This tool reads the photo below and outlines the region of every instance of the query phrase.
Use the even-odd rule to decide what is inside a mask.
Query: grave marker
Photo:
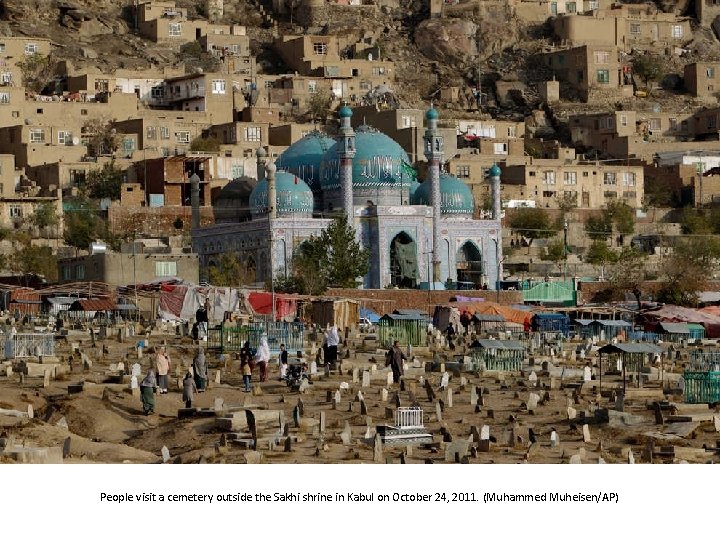
[[[163,463],[167,463],[170,459],[170,454],[168,448],[164,445],[161,450],[162,460],[163,458]]]
[[[533,370],[528,377],[529,385],[532,389],[533,388],[537,385],[537,374]]]
[[[583,435],[583,440],[586,444],[587,443],[591,442],[591,437],[590,433],[589,426],[588,424],[583,424],[583,429],[582,427]]]
[[[442,422],[442,410],[440,402],[436,402],[436,414],[437,420],[438,422]]]
[[[558,433],[554,430],[553,430],[550,437],[551,447],[555,447],[559,446],[560,442],[560,439]]]
[[[447,391],[447,407],[452,409],[453,405],[453,392],[452,388],[448,388]]]
[[[362,374],[362,387],[370,387],[370,372],[365,370]]]

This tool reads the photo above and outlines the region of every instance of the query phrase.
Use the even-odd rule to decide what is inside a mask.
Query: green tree
[[[25,87],[34,92],[39,93],[47,86],[56,74],[57,63],[52,56],[47,56],[39,53],[35,53],[27,56],[16,65],[20,68],[23,80],[22,83]]]
[[[13,253],[7,261],[7,265],[12,272],[19,275],[32,274],[40,275],[44,277],[49,281],[57,281],[57,259],[53,252],[52,248],[48,246],[38,246],[32,245],[29,235],[22,235],[16,235],[16,245]]]
[[[326,256],[326,246],[321,237],[312,237],[301,244],[293,258],[293,274],[298,288],[295,292],[312,295],[322,294],[327,288],[327,275],[322,266],[324,260]]]
[[[324,251],[321,261],[321,267],[327,274],[327,280],[330,287],[357,288],[357,278],[364,276],[369,270],[369,253],[356,241],[354,228],[349,225],[345,215],[341,215],[333,220],[327,229],[323,231],[320,237],[321,247]]]
[[[105,236],[104,226],[91,206],[86,202],[78,208],[65,213],[64,242],[69,246],[84,250],[89,249],[91,243],[97,239]]]
[[[630,234],[634,232],[635,224],[635,213],[633,209],[623,201],[609,201],[603,212],[607,216],[606,220],[614,224],[616,231],[621,234]]]
[[[587,218],[584,226],[586,234],[594,241],[599,240],[606,240],[612,235],[612,222],[605,213],[598,216],[592,215]]]
[[[720,239],[713,237],[697,238],[682,239],[676,244],[673,255],[666,262],[663,269],[664,283],[658,293],[658,301],[684,306],[695,307],[698,302],[698,293],[706,289],[709,280],[717,268],[717,262],[720,257]]]
[[[215,153],[219,152],[220,148],[220,142],[217,138],[213,137],[196,137],[191,143],[190,150],[194,152],[206,152]]]
[[[42,235],[42,232],[50,228],[55,227],[59,224],[59,217],[57,213],[55,204],[51,202],[43,202],[38,205],[29,220],[31,224],[38,228]]]
[[[713,226],[702,211],[689,207],[685,207],[680,218],[681,230],[684,234],[701,235],[708,235],[713,233]]]
[[[95,118],[85,122],[82,127],[82,132],[87,141],[88,156],[105,156],[114,154],[119,147],[120,142],[116,130],[113,126],[113,122],[107,119]]]
[[[604,270],[606,265],[617,261],[617,254],[609,248],[606,241],[602,240],[594,240],[585,256],[585,262],[594,266],[600,267],[601,274],[604,278]]]
[[[552,261],[560,267],[562,266],[561,264],[566,258],[566,254],[565,245],[562,240],[554,240],[548,243],[542,256],[542,260]]]
[[[508,221],[509,226],[513,231],[522,235],[523,237],[528,239],[528,247],[532,244],[533,240],[538,239],[549,238],[555,235],[557,231],[553,229],[550,223],[550,218],[547,212],[541,208],[520,208],[513,212]]]
[[[630,292],[635,298],[639,309],[641,309],[641,300],[642,290],[647,276],[647,272],[645,267],[647,256],[646,254],[634,248],[624,248],[620,253],[611,271],[609,280],[614,291],[624,296],[625,292]]]
[[[217,286],[226,287],[234,287],[248,284],[252,278],[250,270],[246,264],[241,261],[237,253],[225,253],[219,257],[217,264],[209,267],[208,276],[210,283]]]
[[[650,53],[635,56],[632,60],[632,67],[633,73],[638,75],[643,81],[648,89],[651,94],[652,88],[649,84],[658,81],[663,77],[663,69],[664,61],[657,55]]]
[[[120,199],[125,174],[120,168],[116,166],[114,160],[103,165],[102,169],[90,171],[87,176],[87,190],[88,194],[91,198],[98,199],[108,198],[112,200],[116,200]]]

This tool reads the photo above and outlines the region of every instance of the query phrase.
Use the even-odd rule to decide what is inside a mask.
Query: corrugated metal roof
[[[525,348],[522,342],[515,340],[500,340],[482,339],[478,339],[477,342],[481,348],[491,349],[512,350],[524,350]]]
[[[690,329],[687,323],[678,323],[662,322],[658,324],[666,333],[673,334],[690,334]]]
[[[473,319],[479,322],[505,322],[505,318],[501,315],[497,314],[482,314],[478,313],[478,314],[473,315],[472,319]]]
[[[113,311],[117,309],[115,302],[109,299],[85,299],[83,300],[78,300],[71,305],[70,310],[73,311]]]
[[[575,319],[575,322],[584,326],[587,326],[594,323],[601,326],[610,327],[628,327],[633,326],[629,322],[621,320],[611,320],[589,319]]]
[[[631,354],[646,353],[660,353],[664,350],[659,346],[648,343],[620,343],[616,344],[608,344],[598,350],[599,354],[614,354],[627,353]]]
[[[412,320],[419,321],[428,319],[427,315],[417,314],[402,314],[393,313],[389,314],[385,314],[380,320]]]

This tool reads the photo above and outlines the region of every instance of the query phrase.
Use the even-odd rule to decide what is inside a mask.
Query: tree
[[[703,212],[690,207],[685,207],[680,218],[681,230],[683,234],[702,235],[708,235],[713,233],[713,227]]]
[[[56,73],[57,64],[51,55],[46,56],[39,53],[35,53],[25,57],[22,61],[18,62],[17,65],[20,69],[23,79],[22,84],[33,92],[40,93],[48,84],[52,80]]]
[[[98,199],[108,198],[112,200],[116,200],[120,199],[125,174],[120,168],[115,165],[114,160],[103,165],[102,169],[90,171],[87,176],[87,188],[88,194],[91,198]]]
[[[48,246],[36,246],[32,245],[29,235],[21,234],[23,235],[16,235],[16,245],[13,253],[7,261],[7,265],[12,272],[22,275],[29,274],[35,274],[43,276],[49,281],[57,281],[57,259],[53,252],[52,248]]]
[[[308,112],[313,119],[321,120],[326,118],[329,114],[332,101],[332,96],[328,90],[322,88],[313,93],[308,102]]]
[[[64,242],[68,245],[78,249],[87,250],[93,241],[100,237],[104,236],[104,227],[94,210],[90,207],[89,203],[84,202],[75,210],[65,213]]]
[[[223,287],[234,287],[249,284],[252,278],[251,272],[247,264],[241,261],[237,253],[225,253],[219,257],[218,264],[210,266],[208,273],[208,277],[211,284]]]
[[[604,269],[607,264],[616,262],[617,258],[616,253],[612,251],[604,240],[594,240],[585,256],[585,262],[600,267],[601,274],[604,278]]]
[[[354,228],[349,225],[345,215],[341,215],[333,220],[326,230],[322,232],[319,249],[325,249],[321,255],[321,267],[327,274],[328,285],[332,287],[351,288],[357,288],[357,278],[364,276],[369,270],[369,253],[356,241]]]
[[[215,153],[219,152],[220,148],[220,143],[218,139],[214,137],[197,137],[190,143],[190,150],[194,152],[208,152]]]
[[[632,67],[633,73],[637,74],[644,82],[650,94],[652,89],[650,83],[660,80],[663,75],[663,60],[657,55],[650,53],[646,53],[646,54],[635,56],[632,61]]]
[[[607,215],[603,213],[599,216],[590,215],[587,219],[584,226],[586,234],[594,241],[601,240],[606,240],[612,235],[612,221],[608,219]]]
[[[542,259],[545,260],[551,261],[559,265],[566,257],[565,245],[563,241],[559,240],[555,240],[549,243],[548,243],[545,249],[545,253],[542,255]]]
[[[664,283],[658,294],[658,301],[684,306],[696,307],[698,302],[698,293],[705,290],[708,282],[717,266],[717,262],[720,257],[720,240],[714,237],[694,238],[681,240],[675,247],[674,253],[666,262],[663,269],[664,277]]]
[[[56,227],[59,223],[59,217],[57,213],[55,204],[51,202],[43,202],[38,205],[29,220],[31,224],[38,228],[41,233],[49,228]]]
[[[645,267],[647,255],[644,253],[634,248],[624,248],[618,256],[617,260],[612,269],[609,281],[613,289],[624,296],[626,292],[632,293],[636,300],[639,309],[641,309],[641,299],[642,289],[647,276]]]
[[[323,261],[326,254],[326,247],[322,240],[322,237],[312,237],[301,244],[293,258],[293,274],[298,288],[295,292],[312,295],[322,294],[327,288],[327,277],[322,268]]]
[[[111,155],[118,150],[119,145],[119,139],[111,120],[95,118],[84,123],[82,127],[82,133],[87,139],[88,155],[98,157],[96,156]]]
[[[519,208],[510,217],[509,222],[509,226],[513,231],[522,235],[523,237],[528,239],[528,249],[535,239],[549,238],[555,235],[557,231],[551,227],[550,220],[548,213],[541,208]]]
[[[611,201],[607,203],[603,213],[607,215],[606,220],[614,224],[616,231],[621,234],[630,234],[634,232],[635,224],[635,214],[633,209],[623,201]]]

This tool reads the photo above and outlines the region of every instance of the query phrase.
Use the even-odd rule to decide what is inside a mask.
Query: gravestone
[[[339,390],[337,390],[334,395],[334,401],[336,408],[340,403],[342,398]]]
[[[130,385],[131,390],[133,390],[139,388],[138,379],[136,376],[132,376],[131,378]]]
[[[569,462],[571,464],[582,464],[581,457],[579,454],[575,454],[571,456]]]
[[[534,411],[537,407],[540,397],[538,394],[534,393],[530,393],[527,402],[527,410],[530,411]]]
[[[447,444],[445,448],[445,461],[452,463],[458,463],[465,457],[466,457],[469,451],[469,445],[468,441],[454,441]]]
[[[352,383],[358,383],[359,381],[359,368],[353,368],[352,373]]]
[[[314,360],[310,362],[310,374],[313,375],[317,374],[317,362]]]
[[[550,380],[550,390],[555,390],[560,389],[560,384],[558,379],[553,377],[551,377]]]
[[[482,452],[488,452],[490,449],[490,427],[487,425],[482,425],[480,432],[480,439],[478,447],[478,450]]]
[[[44,371],[43,388],[47,388],[50,386],[51,374],[51,370],[46,370]]]
[[[533,388],[537,385],[537,374],[533,370],[528,377],[529,385],[532,389]]]
[[[449,409],[453,407],[453,392],[452,388],[448,388],[447,391],[447,398],[446,405]]]
[[[131,369],[131,376],[140,377],[141,373],[141,365],[138,363],[134,363]]]
[[[325,432],[326,426],[326,416],[325,411],[320,411],[319,430],[321,434]]]
[[[217,370],[215,373],[215,379],[214,381],[216,385],[219,385],[221,381],[221,374],[220,370]]]
[[[470,441],[475,443],[479,443],[480,439],[480,435],[479,431],[476,426],[472,425],[470,429],[470,435],[469,439]]]
[[[592,371],[590,367],[589,366],[585,366],[583,373],[583,381],[586,382],[590,382],[592,379]]]
[[[215,413],[223,411],[224,407],[224,399],[220,397],[216,397],[214,400],[214,409]]]
[[[442,422],[442,410],[440,402],[436,402],[436,414],[437,420],[438,422]]]
[[[245,410],[246,416],[246,420],[249,432],[253,441],[253,448],[256,449],[257,447],[257,428],[256,421],[254,413],[251,410],[247,409]]]
[[[531,444],[535,444],[537,442],[537,438],[532,428],[529,428],[528,431],[528,437]]]
[[[654,409],[655,421],[656,425],[664,425],[664,419],[660,405],[657,401],[654,404]]]
[[[362,387],[370,387],[370,372],[368,371],[363,371],[362,376]]]
[[[576,418],[577,416],[577,410],[574,408],[570,406],[568,406],[567,409],[567,415],[569,420],[572,420]]]
[[[56,427],[63,429],[68,430],[69,428],[66,418],[64,416],[60,418],[56,424]]]
[[[427,395],[429,401],[432,402],[435,400],[435,393],[428,379],[425,382],[425,387]]]
[[[462,376],[461,375],[459,385],[461,389],[465,389],[463,388],[467,385],[467,381],[466,377]]]
[[[632,451],[631,449],[628,453],[628,464],[635,464],[635,459]]]
[[[443,389],[447,388],[449,383],[449,374],[450,373],[447,372],[443,373],[440,385],[440,388]]]
[[[309,383],[308,379],[302,379],[298,389],[299,393],[303,394],[307,392],[309,389],[310,384]]]
[[[473,406],[477,405],[478,400],[477,387],[473,384],[470,388],[470,405]]]
[[[293,408],[292,415],[294,424],[296,428],[300,426],[300,420],[301,416],[300,409],[297,405]]]
[[[382,442],[379,434],[376,433],[374,442],[373,459],[375,463],[384,463]]]
[[[291,437],[287,437],[284,442],[284,452],[288,453],[291,452],[292,452],[292,444]]]
[[[342,442],[342,444],[347,446],[351,444],[351,436],[352,434],[349,422],[346,421],[345,424],[344,428],[340,435]]]
[[[326,393],[326,402],[328,403],[332,403],[333,401],[333,393],[331,390],[327,390]]]
[[[168,448],[164,445],[161,450],[162,460],[163,458],[163,463],[167,463],[170,459],[170,454]]]
[[[386,388],[382,388],[380,392],[381,402],[387,402],[388,396],[388,392]]]
[[[560,440],[559,436],[555,430],[554,429],[551,433],[550,439],[551,447],[555,447],[559,446],[560,442]]]
[[[386,385],[390,387],[393,383],[394,382],[393,375],[392,371],[391,371],[387,373],[386,381]]]
[[[714,426],[716,432],[720,432],[720,416],[716,415],[713,416]]]
[[[591,437],[590,433],[589,426],[588,424],[584,424],[582,429],[583,433],[583,440],[586,444],[587,443],[591,442]]]
[[[615,410],[619,412],[624,412],[624,394],[620,392],[617,396],[615,404]]]
[[[244,455],[247,464],[260,464],[262,461],[262,453],[258,451],[247,451]]]
[[[366,404],[364,400],[361,400],[360,403],[360,414],[363,416],[367,416],[368,413]]]
[[[65,459],[69,457],[70,456],[71,448],[71,437],[67,437],[64,441],[63,446],[63,458]]]

